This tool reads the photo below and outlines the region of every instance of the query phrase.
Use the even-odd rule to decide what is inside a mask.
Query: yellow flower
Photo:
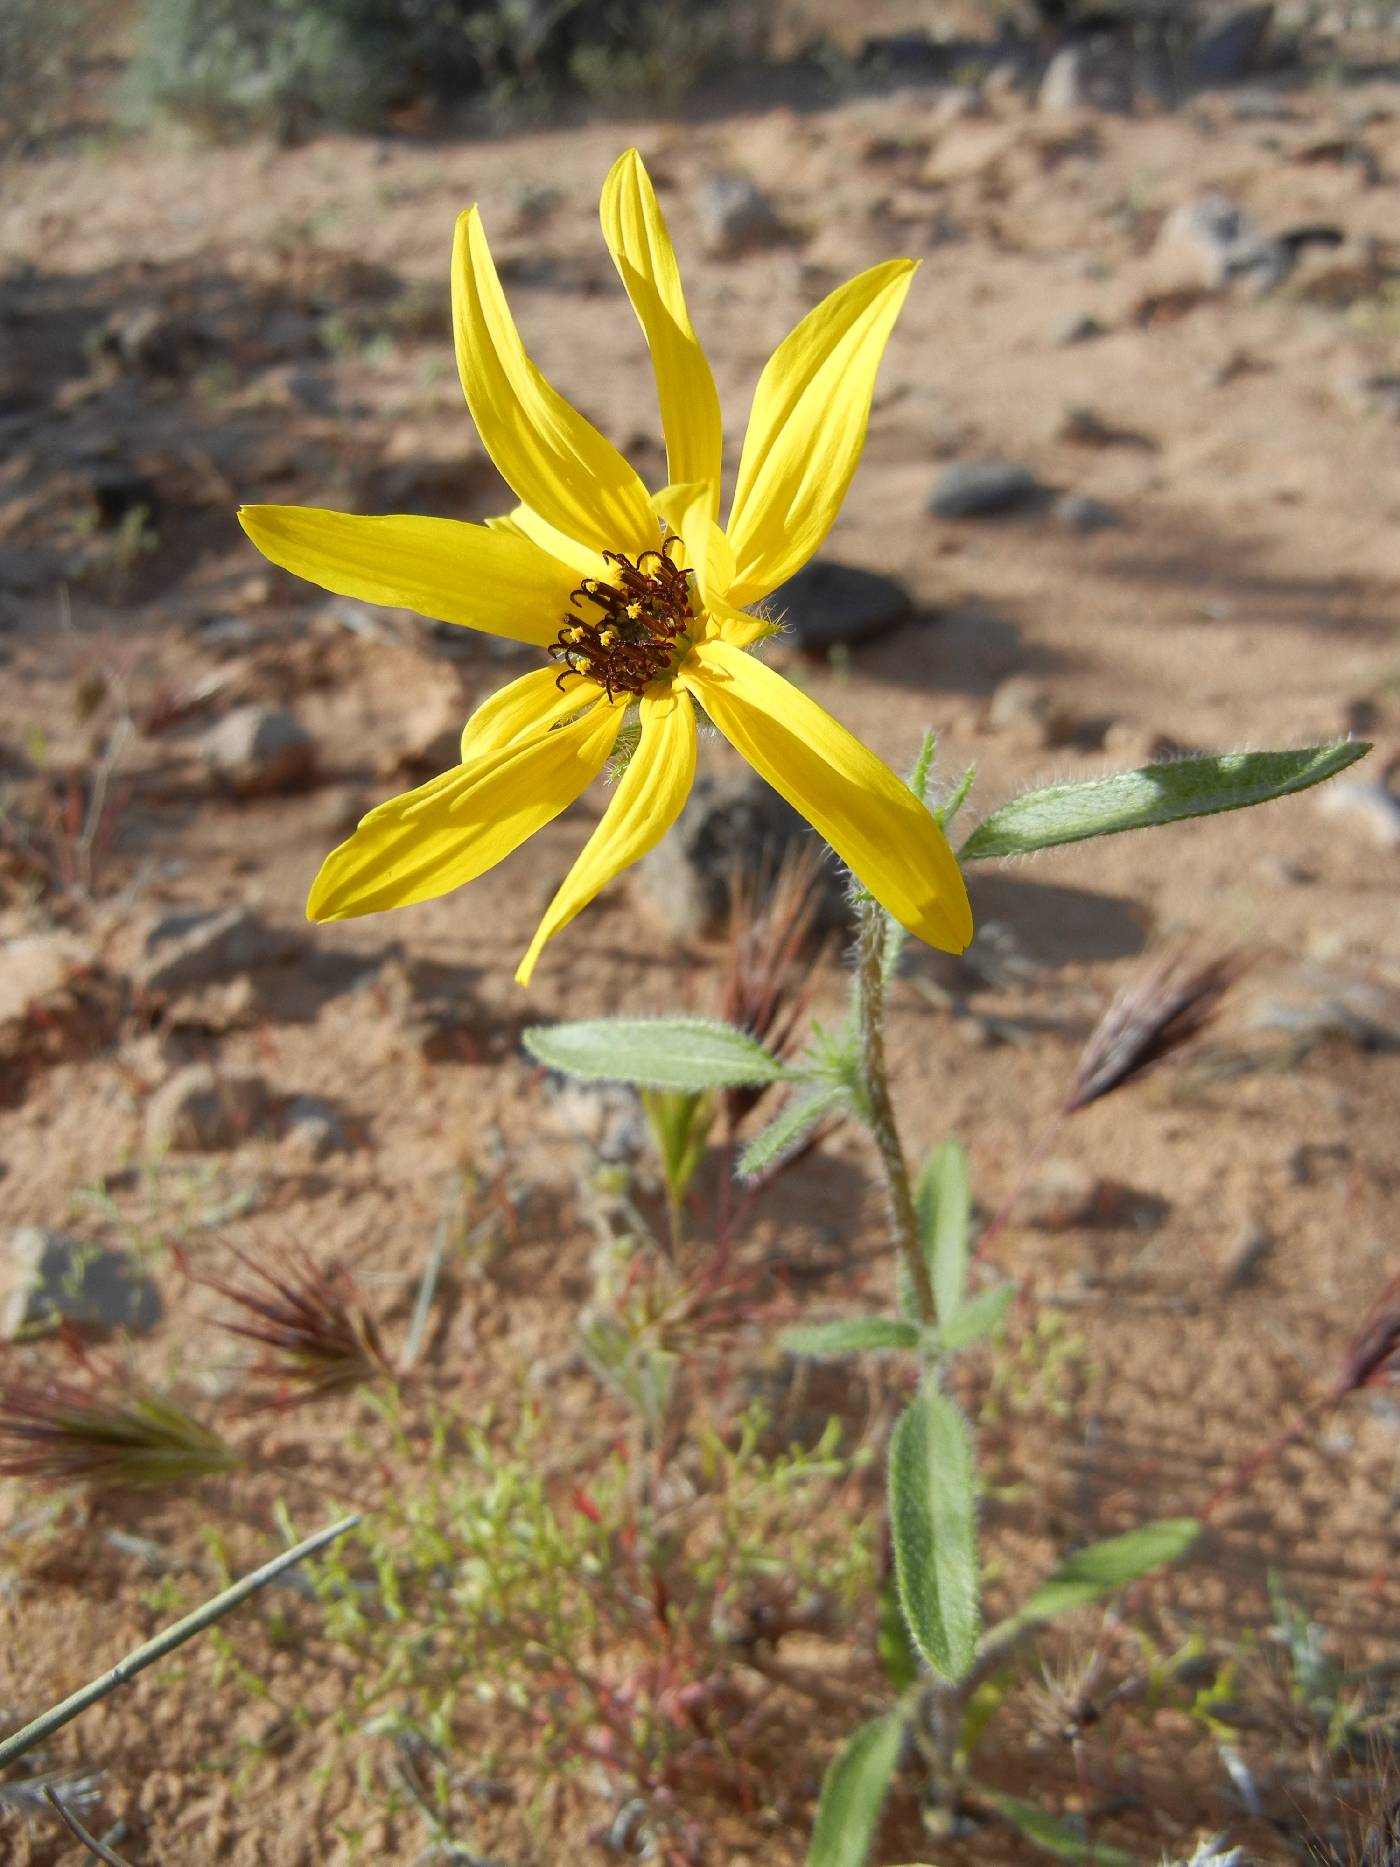
[[[726,527],[719,527],[722,427],[715,382],[690,321],[666,224],[637,151],[615,162],[601,196],[603,233],[651,349],[667,449],[669,485],[652,496],[624,457],[547,382],[528,356],[508,309],[475,206],[459,217],[452,265],[456,354],[466,400],[489,454],[521,502],[510,516],[480,525],[415,516],[366,517],[300,507],[246,506],[239,519],[267,559],[329,590],[537,645],[550,659],[488,698],[465,725],[460,765],[373,810],[324,862],[306,909],[315,921],[353,916],[437,897],[483,874],[571,804],[607,764],[629,708],[639,714],[640,738],[602,818],[548,907],[516,977],[527,984],[542,948],[617,875],[658,843],[677,818],[694,778],[697,706],[755,769],[817,829],[870,892],[909,930],[935,947],[960,952],[971,938],[972,921],[958,864],[931,813],[887,767],[823,709],[747,652],[768,626],[746,610],[801,568],[833,524],[863,446],[877,367],[916,267],[907,259],[876,266],[835,291],[798,324],[763,369],[755,394]]]

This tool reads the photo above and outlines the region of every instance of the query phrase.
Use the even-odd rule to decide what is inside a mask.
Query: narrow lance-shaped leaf
[[[795,1093],[774,1119],[749,1142],[739,1160],[737,1170],[739,1179],[746,1181],[757,1178],[804,1142],[820,1121],[843,1106],[847,1099],[845,1089],[834,1085],[823,1085],[813,1091]]]
[[[1070,1556],[1032,1594],[1011,1619],[1011,1625],[1019,1627],[1047,1621],[1075,1608],[1100,1600],[1160,1566],[1180,1559],[1198,1538],[1200,1526],[1196,1519],[1186,1518],[1151,1522],[1133,1531],[1094,1544]]]
[[[970,1670],[975,1653],[980,1618],[979,1583],[976,1547],[976,1510],[971,1443],[966,1423],[955,1405],[934,1386],[926,1386],[901,1418],[892,1437],[889,1465],[890,1521],[900,1599],[915,1642],[932,1667],[945,1679],[956,1682]]]
[[[696,1092],[708,1089],[772,1083],[787,1078],[791,1072],[748,1034],[718,1021],[699,1018],[618,1018],[533,1027],[524,1032],[524,1046],[537,1061],[570,1075],[590,1080],[617,1080],[648,1088]]]
[[[866,1317],[837,1320],[825,1323],[797,1325],[783,1331],[779,1337],[779,1346],[790,1355],[811,1358],[833,1357],[877,1350],[917,1349],[921,1332],[916,1324],[903,1319]]]
[[[1001,1814],[1024,1835],[1055,1856],[1091,1867],[1138,1867],[1136,1856],[1105,1843],[1091,1843],[1067,1823],[1034,1805],[1009,1795],[993,1793],[992,1799]]]
[[[963,1305],[967,1273],[971,1203],[967,1157],[960,1143],[951,1137],[929,1155],[914,1192],[920,1241],[930,1272],[939,1323],[945,1330]]]
[[[1015,1283],[1006,1282],[988,1289],[964,1304],[950,1324],[939,1332],[939,1344],[942,1352],[949,1353],[961,1350],[993,1333],[1007,1314],[1016,1293]]]
[[[892,1713],[859,1727],[827,1771],[820,1796],[808,1858],[808,1867],[864,1867],[887,1790],[898,1762],[904,1734],[904,1722],[899,1713]]]
[[[958,852],[960,862],[1016,855],[1099,836],[1172,823],[1194,817],[1250,807],[1303,790],[1332,777],[1363,757],[1371,748],[1367,742],[1347,741],[1325,747],[1187,758],[1147,766],[1138,770],[1030,792],[997,808],[972,833]]]

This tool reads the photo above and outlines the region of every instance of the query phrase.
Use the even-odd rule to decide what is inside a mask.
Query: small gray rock
[[[813,835],[802,818],[762,780],[748,773],[700,776],[674,829],[638,866],[639,882],[652,905],[679,938],[704,938],[721,934],[728,922],[731,881],[736,868],[752,872],[776,866],[790,846]],[[818,923],[828,928],[843,925],[846,917],[843,894],[835,868],[829,868],[819,898]]]
[[[804,650],[820,652],[832,646],[867,641],[900,625],[910,615],[912,604],[908,591],[898,581],[867,569],[821,560],[810,563],[772,593],[769,603],[772,615],[783,618],[787,640]]]
[[[1116,527],[1121,523],[1118,513],[1112,506],[1089,496],[1064,494],[1055,502],[1054,511],[1056,519],[1068,530],[1085,535]]]
[[[1270,3],[1244,6],[1227,15],[1202,36],[1192,52],[1189,71],[1191,84],[1198,87],[1232,84],[1253,73],[1257,68],[1273,19],[1275,7]]]
[[[147,991],[166,993],[187,991],[296,959],[306,945],[300,930],[271,926],[249,907],[234,907],[217,911],[190,909],[173,911],[159,918],[147,932],[143,958],[135,977]]]
[[[958,520],[997,516],[1026,508],[1040,498],[1042,490],[1034,474],[1022,466],[1000,460],[953,462],[939,474],[929,500],[929,511],[936,517]]]
[[[209,1064],[197,1063],[180,1070],[152,1095],[146,1109],[145,1129],[147,1148],[156,1154],[171,1150],[220,1150],[235,1147],[255,1134],[265,1122],[270,1110],[270,1096],[261,1078],[247,1073],[217,1074]]]
[[[1400,849],[1400,802],[1384,783],[1362,780],[1333,782],[1321,788],[1317,795],[1315,808],[1323,814],[1349,821],[1373,843],[1388,850]]]
[[[1045,685],[1033,676],[1018,674],[1003,680],[994,691],[988,704],[986,723],[991,730],[1009,735],[1030,746],[1047,748],[1065,744],[1074,736],[1074,719]]]
[[[769,249],[789,238],[789,232],[767,198],[748,176],[729,172],[708,178],[699,197],[698,212],[704,231],[706,251],[714,258],[735,258],[752,251]]]
[[[1269,1230],[1254,1220],[1245,1224],[1226,1249],[1220,1268],[1221,1282],[1227,1290],[1242,1289],[1255,1283],[1266,1259],[1272,1251],[1275,1241]]]
[[[573,1138],[581,1141],[604,1162],[636,1161],[648,1148],[648,1126],[637,1092],[627,1085],[591,1083],[563,1078],[551,1080],[547,1103],[554,1123]]]
[[[251,705],[234,710],[204,737],[203,750],[211,773],[241,797],[275,795],[302,787],[312,775],[316,760],[314,740],[293,714],[286,711]]]
[[[88,1329],[147,1331],[159,1320],[162,1305],[156,1287],[125,1254],[35,1226],[21,1226],[12,1233],[4,1265],[6,1296],[0,1319],[0,1338],[11,1340],[30,1329],[62,1319]]]
[[[1095,340],[1106,334],[1106,327],[1099,319],[1091,314],[1079,314],[1066,321],[1056,335],[1055,342],[1061,347],[1068,347]]]
[[[1277,287],[1293,268],[1296,254],[1285,242],[1262,237],[1241,205],[1219,193],[1207,193],[1174,209],[1163,224],[1156,248],[1158,263],[1178,269],[1189,282],[1214,292],[1239,279],[1246,279],[1262,293]]]
[[[1053,1156],[1038,1172],[1020,1196],[1016,1216],[1023,1224],[1045,1231],[1061,1231],[1092,1223],[1098,1217],[1105,1194],[1104,1184],[1083,1164]]]
[[[1091,101],[1086,80],[1087,47],[1081,45],[1069,45],[1058,51],[1048,64],[1037,93],[1037,108],[1043,113],[1051,115],[1070,115],[1088,107]]]
[[[334,1104],[320,1096],[300,1095],[290,1099],[283,1113],[283,1134],[285,1143],[293,1150],[317,1162],[337,1153],[351,1151],[351,1139],[345,1123]]]

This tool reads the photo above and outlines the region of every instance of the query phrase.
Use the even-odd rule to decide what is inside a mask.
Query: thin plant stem
[[[218,1621],[276,1577],[352,1529],[362,1520],[356,1513],[320,1531],[243,1578],[124,1657],[104,1675],[86,1685],[0,1744],[0,1768],[5,1768],[96,1703],[129,1682],[136,1675]]]
[[[930,1327],[936,1324],[936,1308],[930,1273],[919,1243],[916,1215],[908,1169],[900,1140],[890,1091],[884,1042],[885,980],[885,916],[874,902],[865,902],[861,911],[856,968],[859,1035],[866,1118],[878,1150],[884,1172],[894,1238],[906,1266],[921,1322]]]
[[[1041,1163],[1059,1134],[1072,1111],[1065,1105],[1057,1113],[1024,1160],[1010,1191],[975,1241],[970,1254],[971,1263],[980,1260],[987,1247],[1005,1226],[1036,1169]]]
[[[419,1284],[408,1330],[399,1359],[399,1366],[406,1373],[414,1367],[422,1351],[441,1270],[453,1232],[459,1226],[464,1192],[464,1177],[460,1172],[453,1175],[434,1233]]]
[[[128,1862],[87,1830],[72,1811],[66,1806],[54,1788],[50,1785],[43,1792],[46,1799],[69,1830],[90,1852],[96,1858],[110,1867],[131,1867]]]

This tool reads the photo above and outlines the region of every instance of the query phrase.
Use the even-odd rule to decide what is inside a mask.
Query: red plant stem
[[[1024,1191],[1034,1170],[1038,1167],[1063,1128],[1071,1111],[1067,1106],[1061,1108],[1049,1124],[1025,1160],[1009,1192],[991,1219],[979,1235],[970,1254],[970,1261],[975,1262],[980,1259],[988,1245],[1004,1228]]]

